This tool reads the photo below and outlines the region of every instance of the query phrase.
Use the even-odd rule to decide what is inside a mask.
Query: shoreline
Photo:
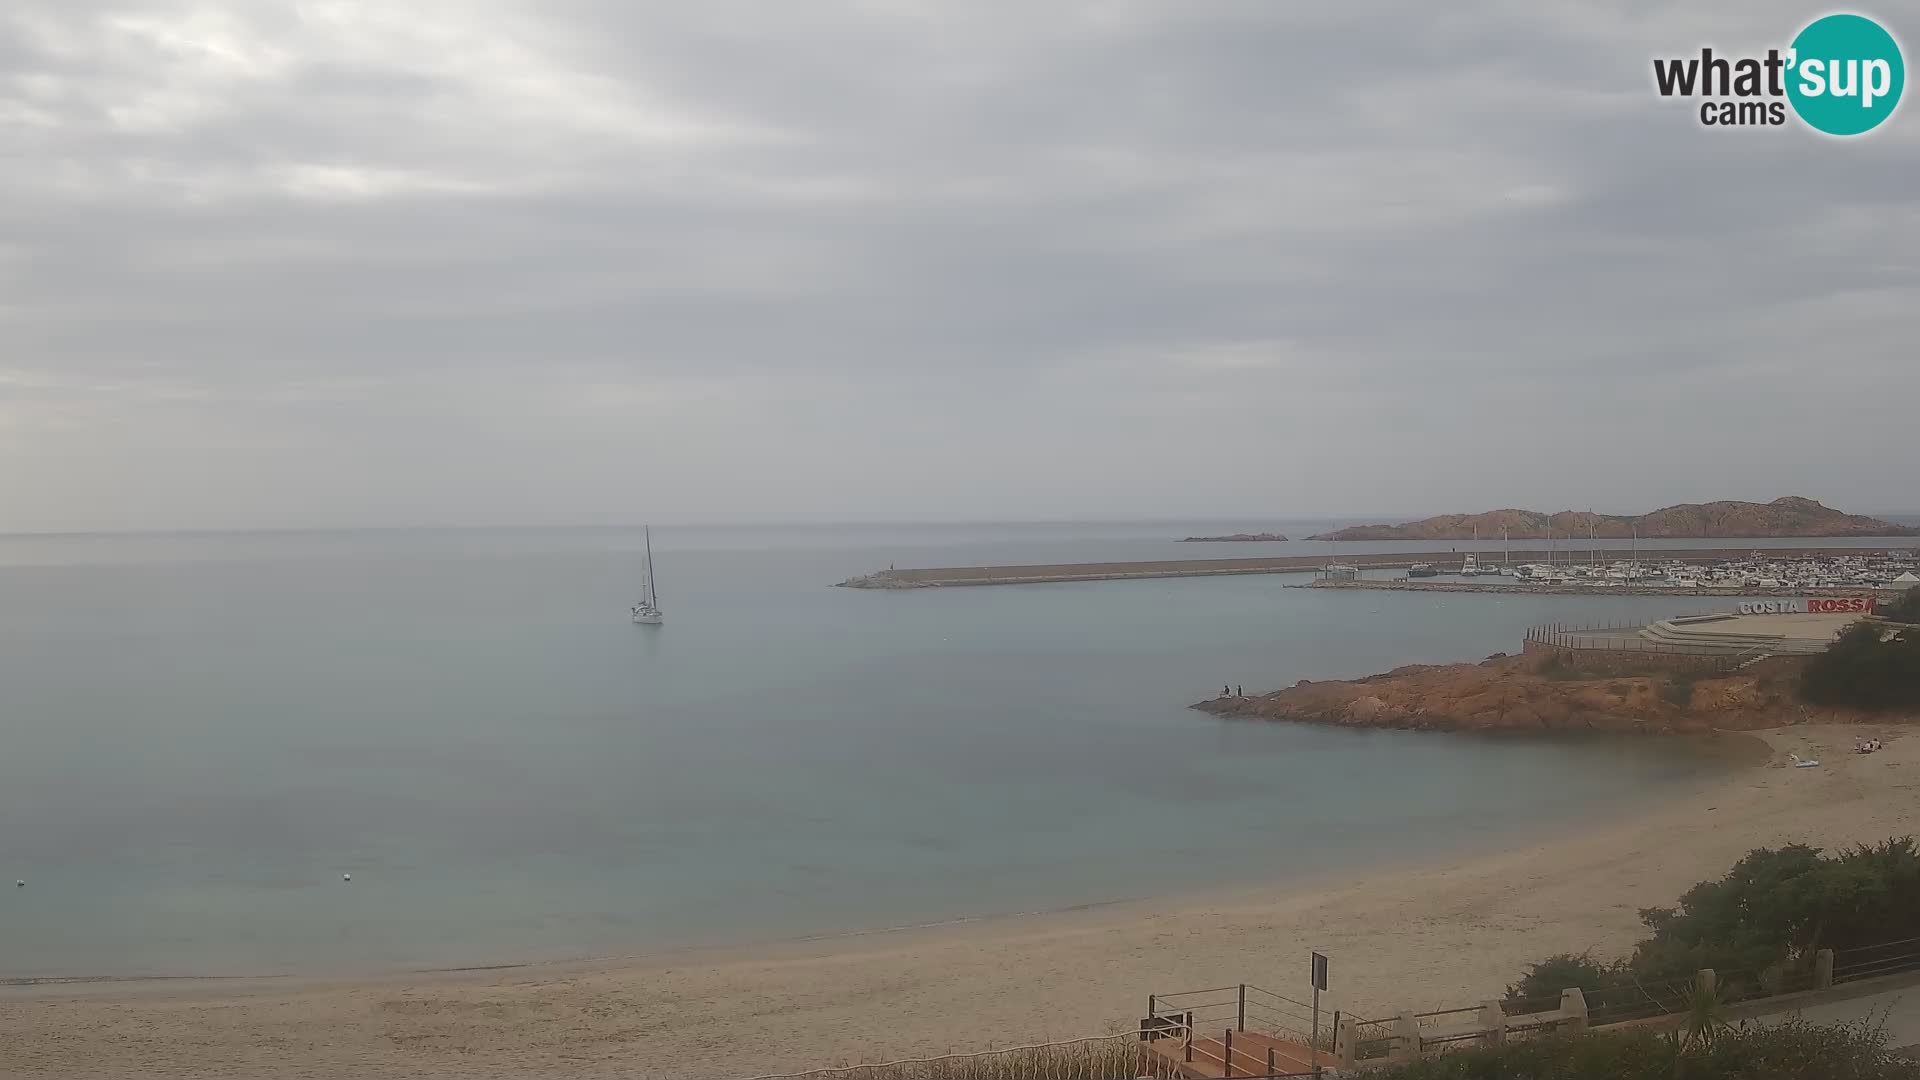
[[[1796,727],[1751,733],[1765,742],[1769,763],[1732,769],[1652,804],[1463,857],[1442,853],[1293,882],[812,940],[506,968],[342,979],[271,978],[13,987],[0,994],[0,1075],[282,1075],[316,1071],[388,1076],[505,1073],[732,1075],[1111,1032],[1132,1023],[1146,994],[1247,980],[1286,990],[1312,947],[1335,958],[1328,1006],[1376,1016],[1403,1007],[1452,1006],[1498,994],[1528,961],[1564,951],[1619,955],[1638,938],[1637,908],[1673,902],[1688,885],[1722,873],[1749,848],[1798,841],[1830,846],[1912,833],[1920,819],[1920,742],[1893,724]],[[1853,756],[1852,738],[1872,733],[1889,741],[1881,754]],[[1780,768],[1788,749],[1823,759],[1822,769]]]

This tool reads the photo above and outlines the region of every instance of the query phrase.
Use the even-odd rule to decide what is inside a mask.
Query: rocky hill
[[[1483,513],[1442,515],[1396,525],[1364,525],[1312,536],[1311,540],[1468,540],[1476,534],[1483,540],[1500,539],[1503,529],[1508,539],[1584,538],[1590,534],[1608,539],[1632,537],[1636,529],[1641,538],[1700,538],[1895,536],[1920,535],[1919,529],[1831,509],[1812,499],[1789,496],[1766,503],[1731,501],[1679,504],[1637,516],[1592,514],[1584,511],[1543,512],[1513,509],[1496,510]]]

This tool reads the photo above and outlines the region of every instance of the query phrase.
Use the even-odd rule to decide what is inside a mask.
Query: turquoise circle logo
[[[1890,33],[1872,19],[1853,14],[1831,14],[1811,22],[1792,40],[1788,63],[1791,72],[1787,95],[1794,110],[1805,123],[1823,133],[1838,136],[1858,135],[1876,128],[1895,111],[1904,87],[1904,63],[1899,46]]]

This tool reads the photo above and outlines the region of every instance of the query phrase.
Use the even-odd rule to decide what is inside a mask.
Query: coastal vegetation
[[[1556,1080],[1793,1080],[1920,1080],[1920,1063],[1889,1050],[1884,1031],[1867,1022],[1819,1026],[1791,1019],[1775,1023],[1727,1028],[1710,1037],[1662,1033],[1645,1028],[1595,1032],[1585,1035],[1517,1041],[1501,1046],[1460,1050],[1370,1072],[1375,1080],[1527,1080],[1552,1077]]]
[[[1812,704],[1850,707],[1870,711],[1920,708],[1920,631],[1864,621],[1847,629],[1826,651],[1811,658],[1799,682],[1799,697]],[[1900,603],[1909,604],[1916,599],[1911,591]]]
[[[1905,623],[1920,623],[1920,585],[1908,589],[1892,602],[1883,607],[1879,612],[1883,617],[1891,621]]]
[[[840,1069],[815,1070],[805,1075],[821,1080],[1130,1080],[1141,1075],[1159,1075],[1165,1071],[1142,1072],[1141,1044],[1132,1032],[1120,1035],[972,1054],[958,1054],[875,1065],[858,1065]]]
[[[1752,850],[1723,877],[1694,885],[1673,906],[1641,909],[1640,919],[1650,932],[1629,957],[1605,962],[1586,954],[1558,954],[1532,964],[1507,991],[1510,1002],[1555,998],[1565,988],[1580,987],[1595,1015],[1646,1004],[1649,1012],[1665,1011],[1701,968],[1715,969],[1722,989],[1735,994],[1752,989],[1774,991],[1806,978],[1819,950],[1859,948],[1920,935],[1920,852],[1911,836],[1825,855],[1819,849],[1798,844]]]
[[[1466,540],[1476,536],[1483,540],[1583,539],[1590,536],[1607,539],[1641,538],[1901,536],[1920,535],[1920,530],[1865,516],[1844,513],[1807,498],[1790,496],[1763,503],[1736,501],[1678,504],[1640,515],[1609,515],[1570,510],[1553,513],[1508,508],[1475,514],[1448,514],[1392,525],[1363,525],[1311,536],[1309,540]]]
[[[1792,1018],[1769,1024],[1731,1025],[1704,1010],[1700,1023],[1687,1023],[1679,1033],[1661,1033],[1644,1027],[1515,1041],[1498,1047],[1457,1049],[1368,1072],[1376,1080],[1744,1080],[1920,1080],[1920,1063],[1890,1052],[1884,1032],[1868,1021],[1820,1026]],[[1120,1080],[1165,1072],[1151,1061],[1143,1069],[1139,1044],[1129,1035],[1017,1050],[828,1070],[813,1074],[823,1080]]]

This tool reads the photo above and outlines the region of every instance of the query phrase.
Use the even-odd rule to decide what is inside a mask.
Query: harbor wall
[[[1782,638],[1777,646],[1761,642],[1703,641],[1699,644],[1675,644],[1643,637],[1638,626],[1577,627],[1548,625],[1529,627],[1523,640],[1522,655],[1543,660],[1551,656],[1580,671],[1614,675],[1640,674],[1652,669],[1702,673],[1738,670],[1768,681],[1781,677],[1797,677],[1811,658],[1802,641]],[[1777,654],[1767,651],[1774,647],[1782,650]]]
[[[1522,654],[1543,660],[1553,655],[1570,667],[1583,671],[1609,675],[1627,675],[1644,673],[1651,669],[1705,673],[1725,672],[1738,664],[1739,658],[1733,654],[1668,651],[1657,649],[1648,642],[1646,649],[1619,645],[1562,645],[1528,639],[1523,643]],[[1804,661],[1805,657],[1781,657],[1776,659]]]

